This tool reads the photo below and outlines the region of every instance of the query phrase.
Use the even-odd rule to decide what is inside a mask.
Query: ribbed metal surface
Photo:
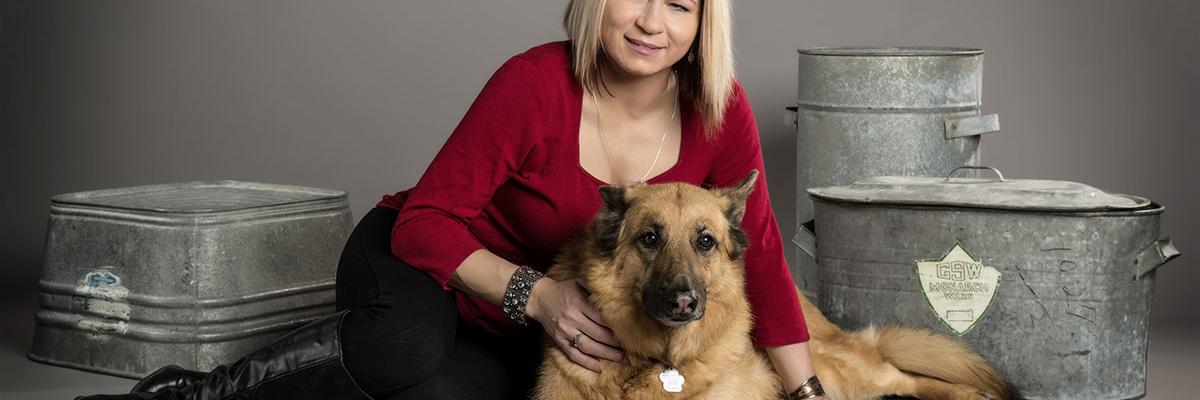
[[[1178,254],[1169,243],[1158,242],[1161,206],[1154,204],[1135,210],[1091,212],[1040,212],[958,207],[860,203],[815,198],[821,307],[831,320],[849,329],[899,323],[955,334],[932,308],[915,263],[940,258],[957,243],[984,265],[996,269],[1000,275],[991,304],[962,338],[1009,377],[1029,399],[1130,399],[1144,396],[1149,317],[1156,265],[1138,279],[1139,259],[1163,262]]]
[[[942,176],[955,167],[978,162],[979,128],[996,126],[995,117],[979,122],[982,81],[983,51],[978,49],[950,48],[819,48],[799,51],[799,83],[795,124],[797,128],[797,243],[802,249],[811,250],[811,231],[804,225],[813,218],[813,206],[805,191],[811,187],[847,184],[866,177],[883,175]],[[816,296],[819,280],[815,262],[801,251],[793,266],[801,287]]]
[[[298,325],[333,311],[336,262],[352,225],[345,192],[292,186],[225,181],[157,185],[59,195],[52,198],[42,279],[39,283],[41,301],[31,358],[39,361],[122,376],[138,377],[168,363],[203,371],[233,360]]]

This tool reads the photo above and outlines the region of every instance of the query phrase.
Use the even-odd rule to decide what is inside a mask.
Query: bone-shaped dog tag
[[[683,376],[679,372],[679,371],[673,368],[667,368],[664,372],[660,373],[659,377],[665,391],[672,393],[678,393],[682,391],[685,380]]]

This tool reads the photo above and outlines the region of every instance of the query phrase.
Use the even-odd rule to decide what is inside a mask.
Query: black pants
[[[503,338],[469,327],[457,317],[454,298],[427,275],[392,256],[390,250],[390,233],[397,214],[395,210],[377,207],[369,212],[357,225],[343,250],[337,274],[337,309],[350,311],[344,320],[341,332],[344,362],[351,375],[363,390],[377,399],[527,399],[540,363],[540,343],[536,332],[516,338]]]

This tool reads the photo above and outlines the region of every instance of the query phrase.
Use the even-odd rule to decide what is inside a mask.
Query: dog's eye
[[[653,232],[648,232],[643,234],[639,239],[642,244],[648,247],[653,247],[657,245],[659,240],[658,236]]]
[[[697,240],[697,246],[700,250],[705,251],[712,249],[716,243],[715,239],[711,235],[705,234],[700,236]]]

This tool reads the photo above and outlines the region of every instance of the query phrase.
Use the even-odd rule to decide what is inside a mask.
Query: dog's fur
[[[759,174],[755,170],[736,187],[708,190],[680,183],[600,188],[604,207],[582,235],[566,245],[547,275],[556,280],[580,279],[590,290],[590,299],[623,345],[626,356],[622,362],[604,361],[600,374],[586,369],[572,362],[555,343],[570,338],[546,338],[546,355],[534,396],[540,399],[776,399],[782,387],[764,351],[754,349],[750,334],[752,323],[750,307],[744,292],[742,255],[749,244],[740,228],[746,201]],[[895,327],[846,333],[831,323],[801,294],[799,295],[811,337],[809,344],[814,366],[830,400],[873,399],[890,393],[928,399],[1011,399],[1017,395],[995,369],[961,342],[932,331]],[[666,393],[658,376],[669,366],[676,368],[686,380],[680,393]],[[716,242],[710,249],[702,236],[708,236]],[[646,232],[653,232],[658,241],[645,239]]]

